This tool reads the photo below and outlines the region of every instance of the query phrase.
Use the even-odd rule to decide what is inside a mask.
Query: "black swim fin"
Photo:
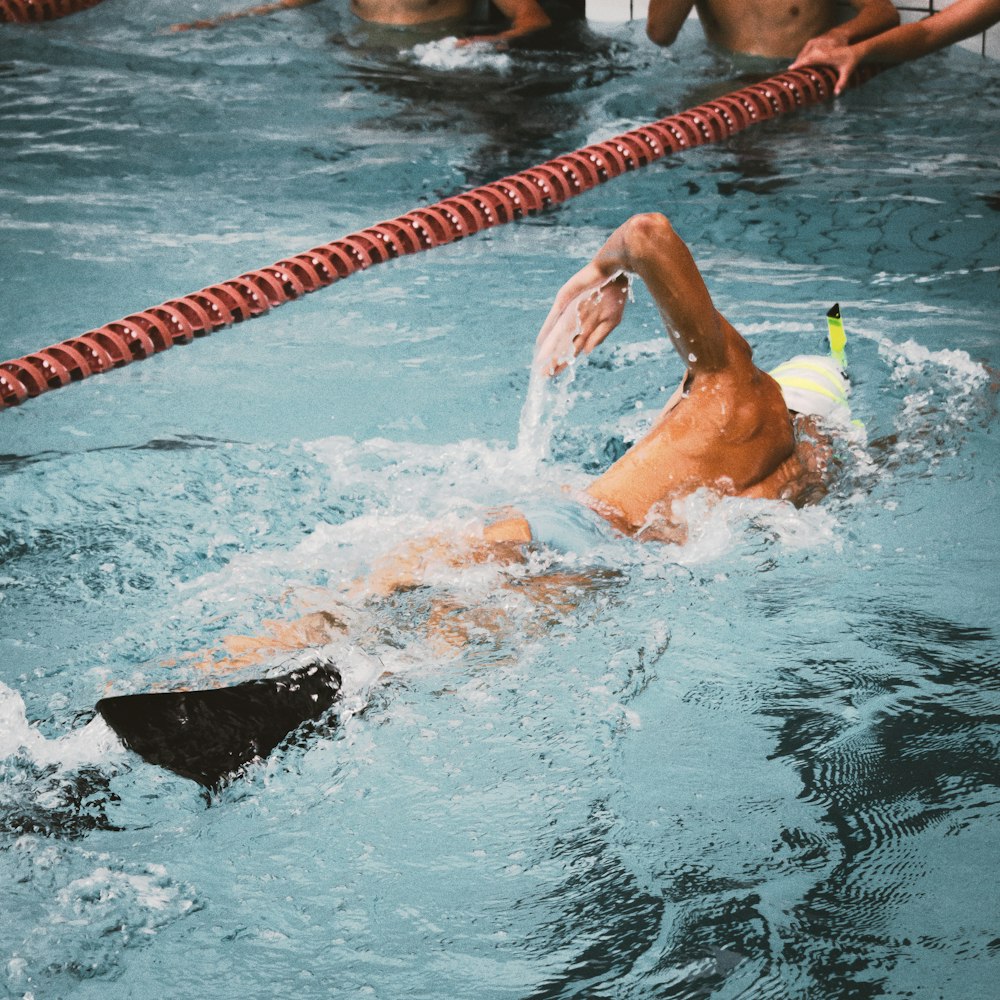
[[[337,700],[341,689],[341,674],[331,663],[315,662],[297,668],[281,676],[248,681],[224,688],[128,695],[105,698],[97,702],[96,709],[127,747],[148,761],[214,790],[238,773],[248,763],[265,757],[291,732],[306,721],[318,718]]]

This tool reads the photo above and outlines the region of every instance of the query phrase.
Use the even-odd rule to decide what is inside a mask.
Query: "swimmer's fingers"
[[[458,38],[455,42],[456,47],[466,47],[474,45],[487,45],[497,51],[506,51],[509,47],[506,40],[497,36],[481,35]]]
[[[552,377],[562,372],[573,359],[582,353],[589,354],[604,341],[617,326],[620,320],[620,310],[616,314],[597,310],[593,299],[585,297],[573,304],[563,313],[563,321],[552,332],[536,353],[536,363],[548,377]]]
[[[627,279],[622,275],[617,275],[609,280],[599,267],[591,263],[566,282],[560,290],[536,340],[535,360],[549,376],[557,374],[576,356],[583,351],[588,352],[601,343],[619,322],[627,295]]]
[[[563,371],[576,354],[574,341],[579,322],[576,316],[576,307],[573,306],[564,311],[559,318],[559,322],[549,331],[545,337],[536,343],[534,364],[546,375],[551,377]]]
[[[579,341],[582,330],[581,311],[588,298],[593,292],[588,290],[577,296],[556,316],[554,322],[536,341],[535,363],[547,375],[551,377],[560,373],[582,351]]]
[[[541,344],[562,317],[570,305],[584,294],[595,291],[607,277],[591,262],[565,282],[556,295],[552,306],[543,324],[536,340],[536,344]]]
[[[618,324],[615,322],[602,320],[591,328],[586,334],[581,333],[574,341],[576,354],[584,353],[588,355],[605,340]]]
[[[834,43],[817,37],[806,44],[789,68],[796,69],[808,66],[829,66],[837,71],[838,77],[834,89],[835,95],[840,95],[846,88],[849,80],[860,60],[858,54],[851,45]]]
[[[579,330],[574,338],[575,353],[591,353],[619,325],[628,299],[628,278],[624,275],[619,275],[602,285],[598,290],[585,298],[578,307],[579,321]]]
[[[852,58],[838,64],[833,64],[838,71],[838,79],[835,88],[835,94],[839,95],[847,88],[849,80],[857,65],[857,60]]]

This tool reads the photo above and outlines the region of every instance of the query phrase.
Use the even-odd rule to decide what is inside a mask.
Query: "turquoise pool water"
[[[632,173],[545,215],[378,267],[252,321],[0,413],[0,938],[3,988],[10,997],[745,997],[987,997],[997,976],[997,534],[998,68],[957,50],[886,74],[838,101]],[[158,34],[159,26],[228,7],[217,2],[107,3],[37,28],[0,27],[0,354],[10,358],[704,100],[728,72],[688,26],[677,49],[654,51],[636,25],[604,30],[585,53],[435,68],[408,54],[366,52],[331,2],[202,36]],[[583,573],[590,581],[563,610],[540,609],[492,569],[438,572],[433,586],[388,603],[339,603],[337,588],[402,539],[465,523],[507,499],[540,504],[600,469],[648,422],[681,374],[642,290],[613,342],[540,397],[528,386],[531,345],[556,288],[631,211],[664,210],[693,249],[718,304],[768,365],[821,348],[827,307],[839,300],[848,330],[854,409],[866,432],[842,443],[837,483],[822,505],[800,511],[762,502],[693,510],[694,536],[683,548],[617,541],[590,552],[541,555],[533,569]],[[191,655],[313,606],[333,606],[351,627],[324,650],[344,662],[349,693],[337,725],[308,733],[215,797],[122,751],[90,717],[100,696],[207,682]],[[425,622],[440,613],[469,639],[460,650],[427,638]]]

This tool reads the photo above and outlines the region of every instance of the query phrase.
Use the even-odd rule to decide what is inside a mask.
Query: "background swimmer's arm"
[[[552,22],[536,0],[492,0],[493,5],[512,23],[507,30],[492,35],[474,36],[459,40],[459,45],[477,42],[486,42],[495,43],[522,37],[550,26]]]
[[[277,12],[283,9],[303,7],[320,1],[318,0],[277,0],[277,2],[259,5],[220,15],[213,19],[171,25],[171,31],[184,31],[194,29],[208,29],[216,27],[225,22],[245,17],[262,16]]]
[[[646,31],[648,39],[661,46],[669,46],[674,42],[683,24],[694,6],[693,0],[650,0],[647,17]]]
[[[899,26],[883,33],[853,44],[833,47],[816,56],[809,51],[810,42],[792,65],[793,69],[811,62],[833,66],[839,72],[835,92],[842,93],[853,70],[863,62],[897,63],[921,57],[985,30],[1000,20],[1000,0],[957,0],[949,7],[923,20]]]
[[[899,24],[900,18],[895,6],[890,0],[851,0],[851,6],[857,11],[853,17],[807,42],[796,59],[796,63],[826,64],[825,56],[830,50],[850,44],[893,28]]]

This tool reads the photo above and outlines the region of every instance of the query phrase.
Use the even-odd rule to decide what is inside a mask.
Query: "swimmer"
[[[846,45],[899,24],[899,17],[892,0],[849,0],[856,13],[849,19],[838,25],[838,4],[832,0],[695,0],[650,0],[647,21],[647,36],[658,45],[668,46],[673,43],[692,8],[696,8],[704,32],[710,43],[730,52],[763,57],[792,59],[809,40],[823,35]]]
[[[647,433],[585,490],[584,501],[619,530],[632,536],[675,539],[684,534],[684,526],[673,520],[672,503],[704,487],[721,495],[795,500],[817,471],[809,446],[797,439],[789,410],[777,382],[754,365],[749,344],[716,309],[691,253],[663,215],[649,214],[634,216],[615,231],[593,260],[562,287],[536,341],[539,361],[548,373],[556,374],[572,356],[593,351],[619,324],[626,304],[629,274],[644,281],[659,309],[671,341],[687,368],[680,385]]]
[[[895,64],[924,56],[984,31],[1000,21],[1000,0],[957,0],[945,9],[919,21],[899,26],[854,43],[846,39],[831,39],[827,36],[814,39],[807,44],[792,65],[792,69],[811,64],[831,65],[839,72],[834,92],[840,95],[857,66],[864,62]]]
[[[754,365],[750,345],[716,309],[691,253],[663,215],[642,213],[629,219],[613,233],[592,261],[562,286],[538,335],[535,363],[553,377],[577,355],[594,351],[620,323],[627,301],[631,274],[643,280],[657,304],[672,343],[686,367],[681,383],[646,434],[583,491],[577,500],[612,530],[642,541],[684,542],[688,528],[674,503],[702,489],[721,496],[787,500],[800,505],[823,495],[830,448],[814,417],[830,418],[826,394],[802,385],[801,373],[788,372],[789,378],[800,383],[787,400],[777,380]],[[409,543],[382,562],[352,593],[382,596],[417,585],[433,561],[456,567],[489,561],[505,564],[525,559],[524,548],[536,540],[531,517],[512,509],[477,532],[458,539],[439,537]]]
[[[412,540],[373,566],[372,573],[332,596],[333,603],[378,600],[423,585],[432,567],[463,568],[486,563],[512,568],[528,561],[530,543],[563,538],[573,545],[623,534],[644,541],[680,542],[686,537],[686,525],[673,504],[701,489],[723,496],[781,499],[803,504],[821,492],[829,453],[807,415],[830,403],[827,366],[802,357],[777,377],[786,379],[786,389],[754,364],[749,344],[715,307],[691,253],[663,215],[642,213],[621,224],[589,263],[562,286],[536,340],[535,365],[552,377],[582,353],[590,354],[620,324],[627,301],[632,274],[644,282],[656,302],[671,341],[686,366],[681,383],[649,431],[563,510],[509,509],[482,526],[457,535]],[[99,710],[127,744],[148,759],[213,787],[271,748],[301,720],[313,718],[339,697],[341,674],[333,664],[312,663],[281,677],[214,691],[125,696],[101,702]],[[199,665],[213,673],[242,668],[297,649],[321,647],[348,632],[350,616],[323,611],[286,623],[272,622],[263,636],[231,636],[225,642],[226,659],[205,658]],[[503,630],[503,608],[464,608],[432,594],[426,637],[442,651],[463,649],[472,631],[491,633]],[[599,579],[558,570],[546,573],[514,573],[499,586],[526,594],[532,606],[561,620]],[[281,709],[272,721],[265,707],[272,699]]]
[[[442,37],[456,33],[457,26],[467,21],[473,11],[473,0],[351,0],[350,8],[353,14],[365,22],[400,28],[410,28],[418,26],[440,26]],[[493,34],[462,39],[460,44],[482,41],[503,44],[549,27],[552,22],[536,0],[491,0],[499,11],[510,23],[508,28]],[[173,25],[171,31],[214,28],[225,22],[245,17],[264,16],[286,9],[311,5],[319,0],[279,0],[227,13],[215,18]]]

